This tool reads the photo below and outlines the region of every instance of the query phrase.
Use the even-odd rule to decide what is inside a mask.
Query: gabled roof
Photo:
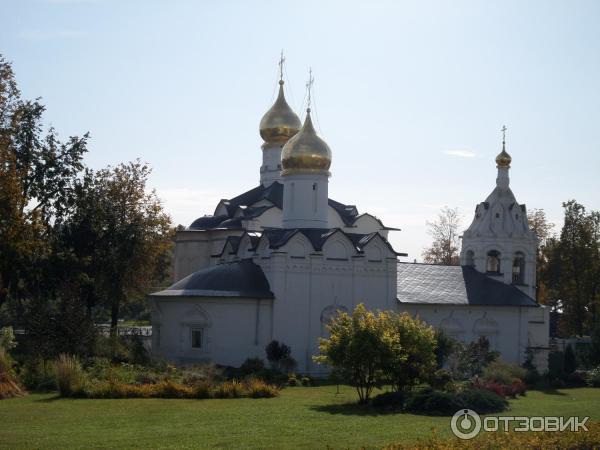
[[[231,297],[264,298],[274,298],[267,280],[260,266],[249,260],[243,260],[210,267],[198,271],[184,278],[163,291],[151,294],[151,296],[160,297]]]
[[[194,221],[188,228],[190,230],[203,230],[219,228],[237,229],[241,228],[241,220],[257,217],[269,208],[269,206],[251,207],[262,200],[266,200],[279,209],[283,209],[283,185],[278,182],[274,182],[265,188],[262,184],[248,191],[229,200],[225,199],[221,200],[219,204],[224,206],[227,213],[226,215],[209,216],[202,217]],[[328,204],[337,212],[345,226],[352,226],[355,221],[359,216],[356,206],[352,205],[346,205],[336,201],[329,199]],[[240,207],[247,207],[240,217],[233,218]]]
[[[340,233],[350,240],[358,252],[362,252],[364,246],[366,246],[371,240],[377,236],[383,241],[394,254],[401,256],[407,256],[403,253],[397,253],[386,239],[377,232],[367,234],[349,233],[338,228],[328,229],[302,228],[296,229],[268,229],[263,232],[263,236],[268,237],[270,248],[275,249],[282,247],[295,235],[299,233],[303,234],[311,243],[315,251],[322,251],[323,246],[328,239],[336,233]]]
[[[398,301],[403,304],[471,305],[492,306],[519,306],[534,307],[539,306],[534,300],[512,285],[508,285],[491,278],[469,266],[453,266],[406,263],[398,263],[397,292]]]

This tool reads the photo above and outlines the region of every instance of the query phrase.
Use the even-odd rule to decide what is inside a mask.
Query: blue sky
[[[531,208],[543,208],[559,226],[562,218],[561,202],[573,198],[592,209],[600,209],[600,1],[302,1],[204,1],[0,0],[0,52],[12,62],[24,97],[42,97],[47,107],[46,118],[64,137],[89,131],[92,137],[86,163],[97,168],[140,157],[154,168],[152,183],[176,223],[188,224],[196,217],[212,212],[219,198],[231,197],[257,185],[261,155],[258,123],[274,98],[279,51],[286,50],[288,100],[297,111],[301,108],[308,68],[312,66],[315,77],[314,97],[319,129],[334,153],[329,196],[379,216],[388,225],[403,229],[389,236],[395,248],[417,259],[429,239],[425,226],[444,205],[460,207],[467,227],[476,204],[484,200],[495,184],[495,156],[500,150],[502,124],[508,126],[507,147],[513,158],[510,183],[519,201]]]

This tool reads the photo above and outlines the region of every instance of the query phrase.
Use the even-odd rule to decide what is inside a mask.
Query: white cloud
[[[448,150],[443,153],[452,156],[460,157],[465,158],[472,158],[476,156],[476,152],[469,150]]]

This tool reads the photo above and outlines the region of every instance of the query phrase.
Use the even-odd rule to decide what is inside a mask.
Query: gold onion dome
[[[497,164],[497,167],[505,167],[509,168],[512,160],[511,156],[507,153],[503,144],[503,148],[501,152],[501,153],[498,154],[495,160]]]
[[[274,104],[265,114],[261,120],[260,125],[260,134],[266,144],[276,144],[282,146],[293,136],[298,132],[302,125],[299,118],[287,103],[285,99],[283,88],[284,80],[279,80],[279,94]]]
[[[311,118],[309,107],[304,124],[298,133],[289,140],[282,149],[282,159],[283,175],[294,173],[323,173],[329,175],[329,169],[331,165],[332,155],[330,148],[316,133]]]

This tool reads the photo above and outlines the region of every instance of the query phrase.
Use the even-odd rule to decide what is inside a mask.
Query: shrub
[[[236,380],[232,380],[234,381],[219,383],[213,391],[213,397],[222,399],[229,398],[237,398],[242,397],[243,393],[243,389],[241,384]]]
[[[45,361],[42,357],[37,358],[31,358],[25,361],[22,367],[20,375],[20,380],[27,389],[38,391],[50,391],[57,388],[55,370],[52,361]]]
[[[450,360],[451,370],[455,379],[469,379],[475,376],[480,376],[485,368],[491,363],[499,358],[499,352],[490,349],[490,345],[489,340],[483,336],[478,339],[467,344],[459,343],[456,344],[456,349]]]
[[[288,379],[288,382],[287,382],[289,386],[294,387],[299,385],[298,378],[297,380],[296,375],[292,374]]]
[[[491,362],[491,363],[483,369],[482,378],[485,381],[491,381],[506,385],[510,385],[516,380],[521,380],[525,378],[527,374],[527,370],[515,364],[511,364],[498,360]]]
[[[223,379],[223,370],[219,368],[213,363],[206,363],[200,365],[189,367],[183,372],[182,382],[187,385],[192,386],[204,382],[212,384]]]
[[[211,394],[211,385],[207,382],[200,382],[192,386],[193,392],[193,396],[198,399],[205,399],[210,398]]]
[[[573,387],[580,387],[587,386],[587,374],[584,372],[576,371],[568,375],[567,374],[565,381],[568,386]]]
[[[480,414],[483,414],[499,412],[506,410],[508,406],[508,402],[502,397],[491,391],[479,389],[467,389],[460,393],[459,396],[465,408],[468,408],[473,410]]]
[[[404,404],[407,396],[405,392],[401,391],[399,392],[386,392],[378,395],[373,398],[371,402],[371,405],[376,408],[385,409],[400,410],[404,408]]]
[[[162,398],[193,398],[196,393],[193,388],[184,385],[173,381],[168,379],[166,379],[154,385],[150,385],[154,387],[154,396]]]
[[[431,415],[452,415],[458,410],[464,407],[463,401],[455,394],[427,388],[415,392],[408,396],[405,405],[405,410],[412,412]]]
[[[14,333],[13,328],[9,326],[10,327],[4,327],[0,329],[0,348],[4,349],[7,352],[13,349],[17,345]]]
[[[441,369],[449,358],[455,351],[457,349],[456,340],[451,337],[441,328],[437,328],[435,331],[435,340],[436,344],[435,351],[436,362],[439,369]]]
[[[565,371],[564,368],[564,356],[563,352],[550,352],[548,358],[548,377],[550,380],[554,380],[563,379]]]
[[[246,382],[244,387],[248,396],[252,398],[270,398],[275,397],[279,395],[279,390],[275,385],[268,384],[261,380],[257,379],[250,379],[246,381]]]
[[[263,370],[265,367],[264,361],[257,357],[255,358],[247,358],[244,362],[240,367],[240,371],[243,376],[247,376]]]
[[[12,367],[12,362],[10,357],[4,348],[0,348],[0,400],[24,395],[25,393],[15,379]]]
[[[291,348],[284,343],[280,343],[276,340],[273,340],[266,346],[265,351],[269,362],[272,368],[280,368],[280,362],[285,358],[289,357],[291,353]]]
[[[307,376],[303,377],[300,379],[302,386],[308,387],[314,385],[314,381],[311,377]]]
[[[572,374],[577,368],[577,362],[575,353],[572,346],[569,344],[566,348],[564,354],[564,371],[566,375]]]
[[[452,376],[450,372],[443,369],[439,369],[432,373],[427,382],[435,389],[442,390],[446,390],[452,381]]]
[[[600,387],[600,366],[598,366],[589,373],[588,379],[588,383],[593,387]]]
[[[76,396],[81,395],[84,393],[86,381],[85,374],[82,369],[79,361],[76,357],[65,354],[61,354],[54,363],[57,385],[60,395],[65,396]]]

